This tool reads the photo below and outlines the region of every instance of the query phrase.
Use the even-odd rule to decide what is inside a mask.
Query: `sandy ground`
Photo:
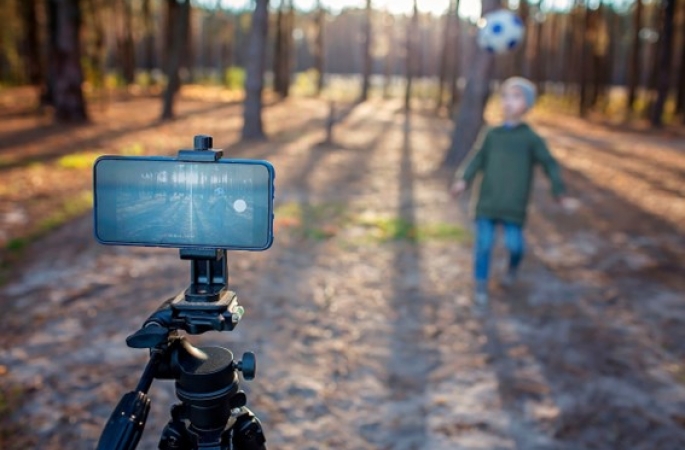
[[[229,105],[185,115],[160,133],[177,149],[190,142],[189,130],[222,136],[217,144],[241,156],[268,158],[277,169],[277,238],[267,253],[230,253],[231,284],[248,313],[234,332],[191,337],[192,342],[225,345],[237,355],[248,349],[258,353],[257,380],[244,384],[250,405],[263,421],[271,449],[672,449],[685,447],[685,368],[682,363],[685,322],[685,219],[685,143],[667,136],[629,133],[557,116],[536,115],[532,118],[566,169],[564,175],[581,208],[571,215],[551,201],[544,176],[537,179],[528,235],[529,253],[519,285],[506,292],[494,281],[491,313],[479,317],[472,312],[468,199],[456,201],[448,196],[445,180],[434,175],[449,138],[449,123],[416,113],[406,120],[399,103],[374,101],[355,107],[336,129],[335,146],[320,146],[327,107],[316,100],[298,100],[274,105],[268,110],[272,143],[236,147],[238,106]],[[128,349],[124,341],[162,301],[188,284],[188,267],[173,250],[106,247],[93,243],[90,217],[79,218],[31,246],[15,280],[0,290],[4,307],[0,382],[5,390],[19,391],[11,418],[14,435],[3,442],[3,448],[92,449],[106,420],[119,397],[134,386],[146,360],[146,351]],[[154,449],[174,399],[172,382],[156,381],[151,391],[153,408],[139,449]],[[462,225],[465,235],[450,235],[384,240],[382,225],[389,221],[415,231],[439,225]],[[500,273],[505,254],[498,250],[494,273]]]

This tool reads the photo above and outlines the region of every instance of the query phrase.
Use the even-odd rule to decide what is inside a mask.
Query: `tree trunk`
[[[528,37],[530,29],[529,24],[530,8],[528,0],[519,0],[518,14],[525,28],[523,39],[519,47],[515,52],[514,59],[515,57],[515,68],[517,75],[524,76],[529,76],[530,70],[530,64],[528,60]]]
[[[661,68],[660,61],[660,51],[663,40],[663,19],[662,12],[660,7],[662,0],[657,1],[659,2],[654,2],[648,10],[650,13],[646,21],[651,29],[657,31],[655,40],[649,42],[649,44],[645,49],[645,55],[641,62],[642,66],[649,68],[646,81],[644,85],[647,107],[643,109],[641,116],[646,119],[651,121],[652,114],[654,110],[658,88]]]
[[[294,0],[290,0],[289,8],[286,19],[285,39],[284,58],[282,59],[283,69],[283,83],[281,95],[285,98],[289,96],[289,93],[292,82],[292,75],[295,52],[295,48],[293,34],[295,27],[295,13]]]
[[[617,56],[619,53],[620,37],[620,17],[614,9],[610,6],[604,6],[605,14],[604,20],[607,28],[606,40],[607,39],[606,53],[603,58],[601,74],[601,83],[599,87],[599,95],[602,101],[602,105],[605,111],[610,104],[611,91],[613,83],[614,68],[616,63]]]
[[[265,65],[266,43],[268,32],[268,0],[256,0],[256,4],[252,19],[248,49],[245,86],[246,96],[244,103],[244,123],[242,133],[242,140],[259,139],[265,139],[262,120],[262,101],[263,81]]]
[[[417,0],[414,0],[413,5],[413,14],[410,22],[407,27],[406,48],[406,83],[404,104],[405,112],[409,112],[411,109],[411,100],[413,79],[416,74],[417,52],[418,16],[418,11]]]
[[[493,65],[493,56],[483,49],[477,49],[467,76],[467,82],[455,121],[451,145],[442,163],[442,167],[453,170],[464,160],[472,148],[484,123],[483,114],[489,94]],[[484,14],[501,7],[499,0],[483,0],[482,9]]]
[[[548,58],[547,69],[547,80],[555,82],[559,81],[558,78],[558,72],[556,72],[557,66],[561,60],[559,55],[562,53],[565,43],[560,37],[560,27],[559,25],[560,15],[553,12],[548,15],[549,25]]]
[[[52,89],[52,103],[55,109],[55,119],[59,121],[78,122],[84,122],[88,120],[82,87],[83,79],[83,73],[81,65],[80,40],[80,29],[81,21],[79,0],[48,0],[49,46],[49,59],[51,67]]]
[[[117,38],[117,45],[119,56],[119,61],[121,68],[124,82],[128,85],[133,84],[135,80],[135,52],[132,31],[133,26],[132,21],[132,7],[129,0],[120,0],[116,3],[119,7],[118,15],[120,15],[121,21]]]
[[[675,110],[676,114],[680,115],[683,120],[685,120],[685,97],[685,3],[682,3],[680,19],[681,21],[680,28],[681,32],[680,49],[680,65],[677,73],[679,74],[678,79],[677,91],[676,108]]]
[[[436,112],[439,113],[443,105],[444,89],[448,77],[449,67],[451,66],[451,62],[455,54],[451,37],[453,23],[454,19],[452,15],[454,6],[453,7],[454,1],[450,0],[450,4],[448,9],[445,14],[444,20],[443,39],[442,49],[440,58],[439,75],[438,90],[436,102]]]
[[[286,5],[284,0],[282,0],[278,12],[273,64],[274,84],[274,91],[279,94],[282,99],[289,95],[292,52],[293,43],[292,38],[294,23],[294,8],[292,0],[291,0],[288,11],[285,11]]]
[[[47,57],[46,74],[43,87],[40,94],[40,104],[42,107],[47,106],[54,106],[55,100],[55,90],[56,62],[52,57],[57,37],[58,23],[57,17],[58,9],[57,0],[46,0],[44,3],[47,29],[46,36]]]
[[[19,11],[23,27],[22,48],[24,57],[26,77],[31,85],[40,86],[44,80],[44,76],[43,67],[41,63],[39,34],[37,17],[36,4],[36,0],[24,0],[19,2],[18,1]]]
[[[539,95],[544,94],[545,69],[545,59],[543,53],[544,22],[549,19],[542,17],[541,5],[543,0],[539,0],[537,7],[537,13],[533,21],[535,28],[535,37],[532,64],[531,77],[537,86]]]
[[[643,0],[636,0],[636,5],[633,17],[633,29],[632,44],[627,77],[627,89],[628,89],[626,106],[627,112],[627,116],[630,116],[635,109],[635,105],[637,98],[637,90],[639,85],[641,69],[640,63],[641,55],[641,48],[640,31],[642,26],[643,4]]]
[[[88,9],[88,20],[91,24],[93,35],[93,45],[86,57],[88,61],[92,79],[88,80],[92,82],[95,88],[103,88],[105,84],[105,70],[104,66],[105,48],[105,32],[102,15],[103,10],[96,0],[89,0],[86,2]]]
[[[221,80],[226,80],[226,71],[232,66],[233,50],[234,38],[235,32],[233,23],[226,17],[222,15],[218,24],[220,28],[219,34],[218,51],[216,66],[218,72]]]
[[[325,18],[325,11],[321,3],[321,0],[318,0],[317,4],[316,23],[316,36],[314,60],[317,73],[316,96],[320,96],[324,86],[324,57],[325,53],[324,42]]]
[[[452,44],[454,49],[453,60],[453,64],[451,68],[450,97],[450,105],[449,109],[450,115],[452,115],[460,99],[459,83],[459,79],[461,75],[461,63],[463,44],[462,46],[461,31],[461,19],[459,15],[460,0],[456,0],[454,8],[454,26],[452,30],[453,34],[452,39]]]
[[[150,75],[155,67],[155,50],[154,25],[151,10],[150,0],[143,0],[142,7],[143,24],[144,28],[143,45],[143,50],[144,68]],[[153,83],[153,78],[150,76],[150,82]]]
[[[371,53],[372,31],[372,0],[366,0],[366,15],[364,23],[363,40],[363,73],[362,88],[360,97],[360,101],[366,101],[368,98],[370,86],[370,80],[373,62]]]
[[[193,18],[195,10],[192,6],[192,1],[190,1],[187,9],[182,16],[185,23],[183,41],[184,48],[181,53],[180,68],[184,69],[184,73],[187,74],[188,82],[192,83],[196,78],[196,71],[197,65],[195,64],[196,58],[196,50],[194,44],[194,33],[192,28],[194,23]]]
[[[390,97],[390,89],[394,72],[394,63],[395,47],[394,43],[395,33],[394,31],[395,27],[394,15],[391,15],[386,9],[385,14],[385,28],[387,43],[388,43],[387,52],[385,56],[383,97],[386,99]]]
[[[591,24],[592,14],[591,10],[587,5],[587,0],[583,3],[584,11],[582,15],[582,25],[580,28],[580,62],[578,66],[580,71],[579,84],[579,95],[578,112],[580,117],[585,117],[589,106],[589,93],[588,91],[590,76],[592,69],[592,55],[590,47],[588,43],[588,34],[591,29]]]
[[[568,38],[569,44],[567,50],[568,61],[565,65],[567,70],[562,73],[565,79],[564,94],[567,97],[571,97],[575,100],[579,93],[579,88],[582,76],[582,48],[584,37],[582,26],[582,17],[583,13],[582,6],[582,0],[579,0],[566,15],[564,37]]]
[[[282,60],[285,56],[285,41],[284,37],[285,19],[284,9],[285,7],[285,0],[281,0],[276,17],[276,25],[274,46],[273,65],[272,69],[273,77],[273,90],[280,95],[283,91],[283,65]]]
[[[168,50],[168,60],[166,73],[167,79],[167,84],[164,95],[163,102],[162,120],[168,120],[174,117],[174,110],[175,97],[181,86],[181,82],[179,74],[179,69],[183,58],[183,54],[187,47],[186,45],[189,26],[189,20],[190,0],[183,0],[180,4],[175,0],[167,0],[168,11],[173,32],[171,37],[171,41],[167,42]]]
[[[676,6],[676,0],[662,0],[662,6],[663,11],[661,15],[663,24],[659,42],[658,65],[660,69],[657,82],[657,97],[651,111],[650,120],[652,126],[659,127],[663,124],[662,120],[665,105],[670,89],[671,59],[673,51],[674,21]]]
[[[604,45],[602,42],[603,37],[602,22],[602,0],[600,0],[599,10],[591,12],[592,32],[593,39],[590,45],[590,64],[592,68],[591,77],[591,83],[588,90],[587,101],[588,109],[594,108],[598,101],[600,87],[602,76],[601,72],[603,61]]]

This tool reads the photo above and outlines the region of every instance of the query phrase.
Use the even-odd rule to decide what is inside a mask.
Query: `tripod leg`
[[[241,407],[241,413],[236,418],[236,422],[233,426],[232,442],[234,450],[267,450],[266,442],[261,423],[257,417],[246,407]]]
[[[187,450],[195,448],[191,442],[188,435],[188,431],[185,424],[181,419],[182,412],[182,404],[172,406],[171,415],[172,417],[164,429],[161,436],[158,448],[161,450]]]

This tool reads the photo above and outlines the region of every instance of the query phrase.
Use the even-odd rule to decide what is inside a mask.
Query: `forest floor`
[[[241,105],[191,88],[178,103],[178,120],[158,123],[159,100],[137,96],[93,106],[94,124],[66,129],[52,124],[0,94],[0,223],[5,279],[0,291],[0,384],[1,448],[91,449],[119,396],[134,388],[148,355],[126,347],[125,340],[162,301],[188,285],[189,267],[171,250],[96,245],[88,212],[92,160],[98,153],[169,154],[191,145],[193,134],[211,134],[229,156],[269,159],[276,166],[276,241],[269,251],[258,253],[230,253],[231,283],[247,313],[236,331],[191,337],[192,342],[225,345],[239,355],[248,350],[256,351],[259,369],[255,381],[240,384],[247,390],[249,406],[261,417],[271,449],[622,449],[685,449],[685,140],[676,134],[629,131],[538,110],[530,119],[564,167],[564,177],[580,207],[573,213],[563,210],[550,198],[547,179],[537,176],[527,235],[529,250],[519,285],[505,292],[494,280],[491,312],[475,316],[471,302],[471,222],[468,199],[453,200],[447,193],[447,179],[436,172],[449,141],[450,123],[418,110],[406,118],[398,101],[373,100],[349,109],[336,127],[333,145],[323,145],[327,103],[303,98],[270,104],[264,118],[271,141],[252,145],[238,143]],[[174,399],[173,383],[158,380],[151,389],[152,409],[139,449],[155,448]],[[494,271],[498,275],[506,255],[499,245]]]

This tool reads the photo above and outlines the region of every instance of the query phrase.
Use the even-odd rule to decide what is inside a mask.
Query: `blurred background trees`
[[[482,117],[476,104],[469,106],[468,117],[459,115],[459,102],[480,102],[498,81],[512,75],[524,75],[539,84],[543,105],[592,119],[606,118],[618,121],[643,121],[655,127],[685,122],[685,0],[520,0],[501,4],[517,11],[527,26],[525,44],[509,55],[479,58],[473,39],[481,3],[464,0],[419,0],[399,13],[388,0],[361,0],[346,9],[334,0],[299,2],[295,0],[273,0],[267,7],[262,72],[265,93],[282,99],[292,94],[323,95],[338,99],[364,99],[375,96],[404,98],[406,108],[419,101],[439,114],[477,123]],[[0,0],[0,13],[4,24],[0,31],[0,86],[35,85],[36,103],[52,109],[57,120],[87,121],[89,103],[105,100],[111,91],[143,92],[160,97],[162,118],[172,118],[174,101],[184,83],[215,85],[239,91],[257,75],[245,72],[254,61],[251,27],[255,6],[264,7],[264,2],[225,0]],[[474,94],[464,90],[470,80],[482,82]],[[457,164],[463,149],[448,158],[447,164]],[[485,0],[483,9],[499,6],[500,2]],[[478,128],[473,124],[460,125],[469,129]]]

